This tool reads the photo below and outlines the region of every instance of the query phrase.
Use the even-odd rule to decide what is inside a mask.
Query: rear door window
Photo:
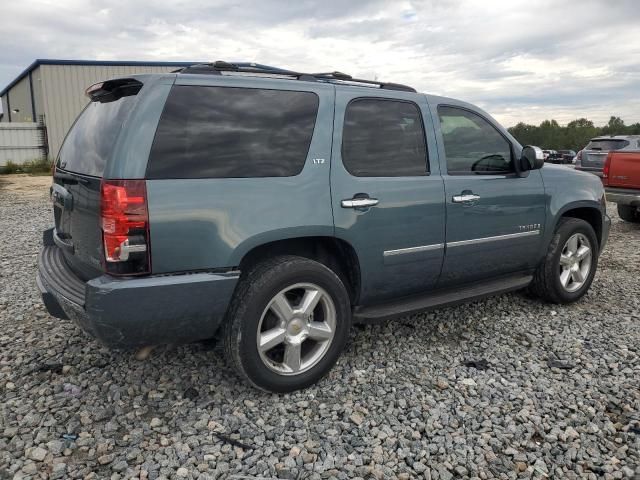
[[[363,98],[350,102],[346,109],[343,134],[342,153],[344,166],[352,175],[362,177],[382,177],[419,176],[428,174],[427,153],[425,135],[420,111],[417,105],[411,102],[386,99]]]
[[[70,130],[61,148],[57,163],[57,167],[67,171],[97,177],[102,177],[106,165],[123,124],[135,103],[136,96],[126,96],[114,101],[102,103],[98,102],[90,102],[78,118]]]
[[[155,179],[168,178],[235,178],[258,177],[284,177],[298,175],[303,169],[310,146],[320,100],[315,93],[309,92],[224,87],[174,86],[167,101],[157,129],[147,169],[147,178]]]
[[[618,150],[624,148],[629,145],[629,141],[622,139],[598,139],[590,141],[586,148],[588,150],[594,150],[605,151]]]

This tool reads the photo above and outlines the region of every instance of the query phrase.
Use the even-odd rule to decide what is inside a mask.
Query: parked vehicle
[[[283,393],[310,385],[323,376],[336,361],[347,340],[352,321],[369,322],[527,287],[547,302],[574,303],[589,290],[609,229],[603,186],[594,176],[551,165],[544,167],[538,147],[523,147],[487,113],[467,102],[419,93],[408,86],[355,79],[340,73],[306,74],[257,65],[219,62],[185,68],[180,73],[140,75],[97,83],[86,91],[91,100],[69,132],[57,160],[52,189],[55,228],[45,231],[37,281],[50,314],[71,319],[107,346],[127,348],[221,337],[227,357],[245,380],[262,389]]]
[[[546,156],[544,157],[546,162],[561,164],[568,164],[572,163],[573,159],[576,155],[576,152],[572,150],[542,150]]]
[[[626,150],[620,151],[612,151],[608,153],[603,170],[603,176],[602,178],[608,200],[617,204],[618,214],[623,220],[634,223],[640,223],[640,149],[633,151]]]
[[[575,169],[592,173],[602,178],[602,172],[607,155],[609,151],[619,151],[617,150],[629,151],[638,150],[640,147],[640,136],[636,135],[620,135],[616,136],[606,136],[593,138],[585,148],[578,153],[575,164]]]
[[[573,159],[576,158],[576,154],[575,150],[558,150],[558,151],[562,156],[562,163],[573,163]]]
[[[558,163],[558,159],[562,157],[559,154],[556,150],[548,150],[548,153],[545,159],[545,161],[547,161],[551,163]]]
[[[576,154],[573,150],[562,150],[554,151],[556,150],[551,150],[546,160],[551,163],[566,164],[572,163],[572,161]]]

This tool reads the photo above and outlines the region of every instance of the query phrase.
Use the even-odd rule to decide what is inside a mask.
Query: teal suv
[[[525,288],[551,303],[569,303],[580,299],[590,287],[609,228],[602,185],[596,176],[544,163],[538,147],[523,147],[487,113],[465,102],[419,93],[405,85],[356,79],[340,72],[308,74],[259,65],[220,62],[190,66],[178,72],[113,79],[88,87],[89,103],[68,133],[57,160],[51,193],[55,227],[44,232],[37,282],[50,314],[71,320],[104,344],[123,349],[220,337],[228,357],[243,378],[261,389],[283,393],[313,384],[333,366],[346,343],[352,322],[370,322],[498,293]]]

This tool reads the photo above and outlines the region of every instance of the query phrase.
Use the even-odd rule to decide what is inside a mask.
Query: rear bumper
[[[640,190],[614,188],[609,187],[605,188],[606,196],[608,201],[620,204],[633,206],[640,207]]]
[[[69,319],[105,345],[116,348],[131,348],[168,343],[184,343],[213,337],[223,319],[239,276],[238,272],[221,274],[199,273],[121,279],[104,275],[83,283],[67,265],[60,249],[56,246],[45,246],[41,252],[38,264],[37,284],[42,294],[43,301],[50,314],[58,318]]]
[[[575,170],[591,173],[599,177],[603,176],[603,168],[591,167],[575,166]]]

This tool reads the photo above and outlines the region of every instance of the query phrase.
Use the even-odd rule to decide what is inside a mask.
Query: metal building
[[[38,59],[25,69],[22,73],[0,92],[3,113],[0,122],[12,122],[40,124],[40,129],[44,127],[46,148],[45,154],[54,160],[68,130],[77,116],[88,102],[84,92],[87,87],[102,80],[140,73],[163,73],[200,62],[155,62],[133,61],[95,61]]]

